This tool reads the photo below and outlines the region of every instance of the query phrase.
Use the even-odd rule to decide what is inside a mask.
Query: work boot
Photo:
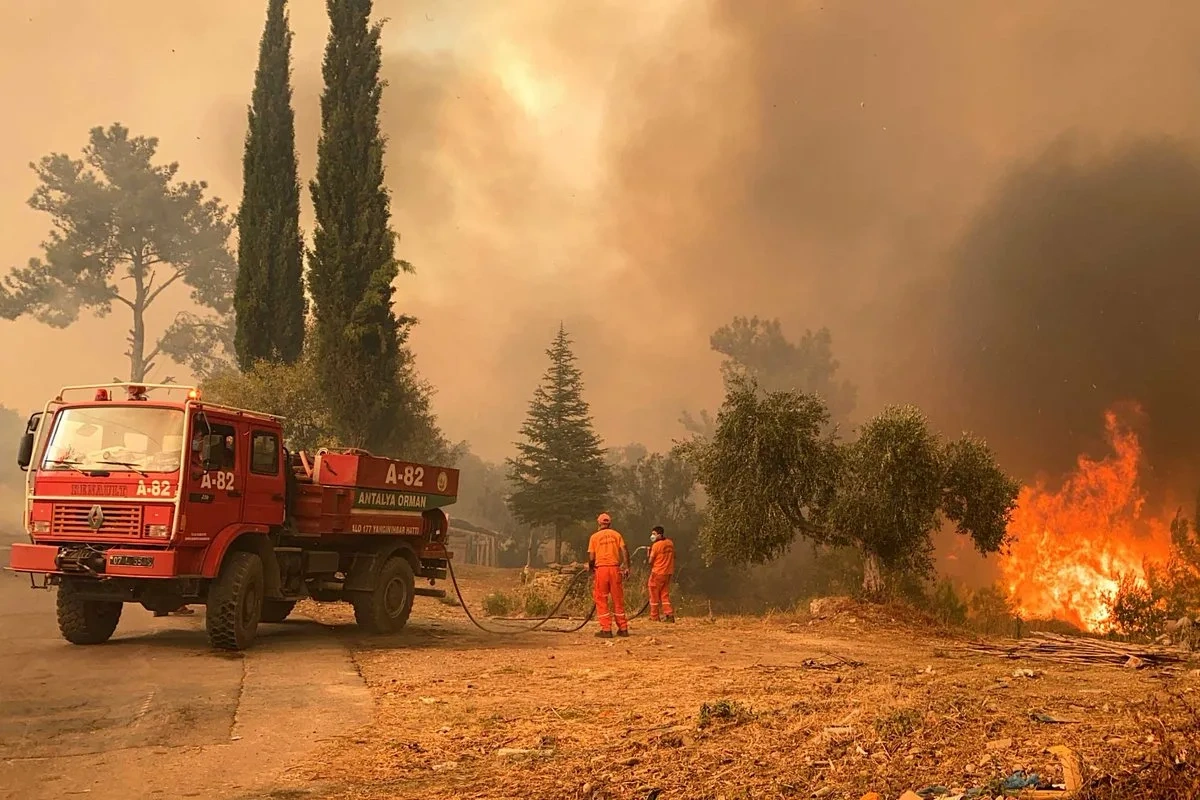
[[[666,615],[663,621],[667,623],[675,623],[675,619],[673,615]]]
[[[598,638],[602,638],[607,639],[613,638],[613,633],[609,630],[601,630],[594,635]]]
[[[620,630],[616,633],[620,637],[628,637],[629,635],[629,631],[627,630]]]

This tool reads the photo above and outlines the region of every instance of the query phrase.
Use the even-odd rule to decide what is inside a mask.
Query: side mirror
[[[20,441],[17,458],[18,467],[23,471],[27,471],[31,463],[35,444],[35,438],[43,412],[37,412],[28,419],[25,432]]]
[[[31,432],[27,432],[21,437],[17,458],[18,465],[22,471],[27,471],[31,462],[32,458],[35,440],[35,435]]]
[[[200,448],[200,458],[202,466],[205,471],[211,471],[216,469],[220,466],[221,462],[220,456],[224,449],[224,437],[218,434],[211,434],[203,437]]]

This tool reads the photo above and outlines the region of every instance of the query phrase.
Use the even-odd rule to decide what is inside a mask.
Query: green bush
[[[921,712],[914,708],[904,708],[892,712],[885,716],[875,720],[874,727],[881,740],[888,742],[906,738],[918,728],[922,720]]]
[[[972,592],[967,601],[967,623],[970,628],[984,634],[997,635],[1003,634],[1010,635],[1016,630],[1017,616],[1016,611],[1003,588],[996,586],[990,586]]]
[[[946,579],[940,579],[935,586],[929,601],[930,611],[937,620],[945,625],[958,626],[966,625],[967,619],[968,604],[960,598],[952,582]]]
[[[513,599],[508,595],[502,592],[497,591],[489,594],[485,597],[482,604],[484,610],[489,616],[498,617],[509,615],[516,605]]]
[[[553,602],[540,593],[529,592],[524,599],[524,612],[527,617],[543,617],[550,613],[553,608]]]
[[[722,722],[735,724],[740,723],[752,718],[753,714],[750,709],[737,701],[725,699],[721,699],[711,703],[703,703],[699,711],[698,720],[698,727],[706,728],[717,722]]]

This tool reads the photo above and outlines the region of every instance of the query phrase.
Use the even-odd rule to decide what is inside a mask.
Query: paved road
[[[308,620],[261,627],[259,643],[245,655],[210,651],[203,629],[203,616],[155,618],[139,606],[127,605],[116,635],[106,646],[72,646],[59,638],[54,615],[54,593],[30,590],[27,581],[4,571],[0,576],[0,798],[57,798],[79,794],[92,798],[238,797],[261,796],[255,791],[287,783],[286,770],[304,759],[324,738],[346,732],[370,721],[370,696],[344,648],[328,630]],[[0,545],[0,561],[7,563],[9,551]]]

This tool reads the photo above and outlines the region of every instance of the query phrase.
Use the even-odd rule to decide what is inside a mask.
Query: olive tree
[[[783,553],[799,535],[821,544],[856,546],[864,555],[864,591],[875,596],[882,590],[882,568],[928,576],[932,570],[932,533],[948,521],[970,538],[981,553],[994,552],[1002,548],[1020,485],[1000,469],[985,443],[968,435],[948,443],[931,430],[925,415],[912,406],[888,408],[864,425],[855,441],[843,442],[827,431],[828,412],[819,396],[790,392],[762,392],[749,380],[732,381],[710,439],[689,441],[678,449],[696,470],[709,498],[701,538],[708,559],[719,557],[733,564],[766,563]]]

